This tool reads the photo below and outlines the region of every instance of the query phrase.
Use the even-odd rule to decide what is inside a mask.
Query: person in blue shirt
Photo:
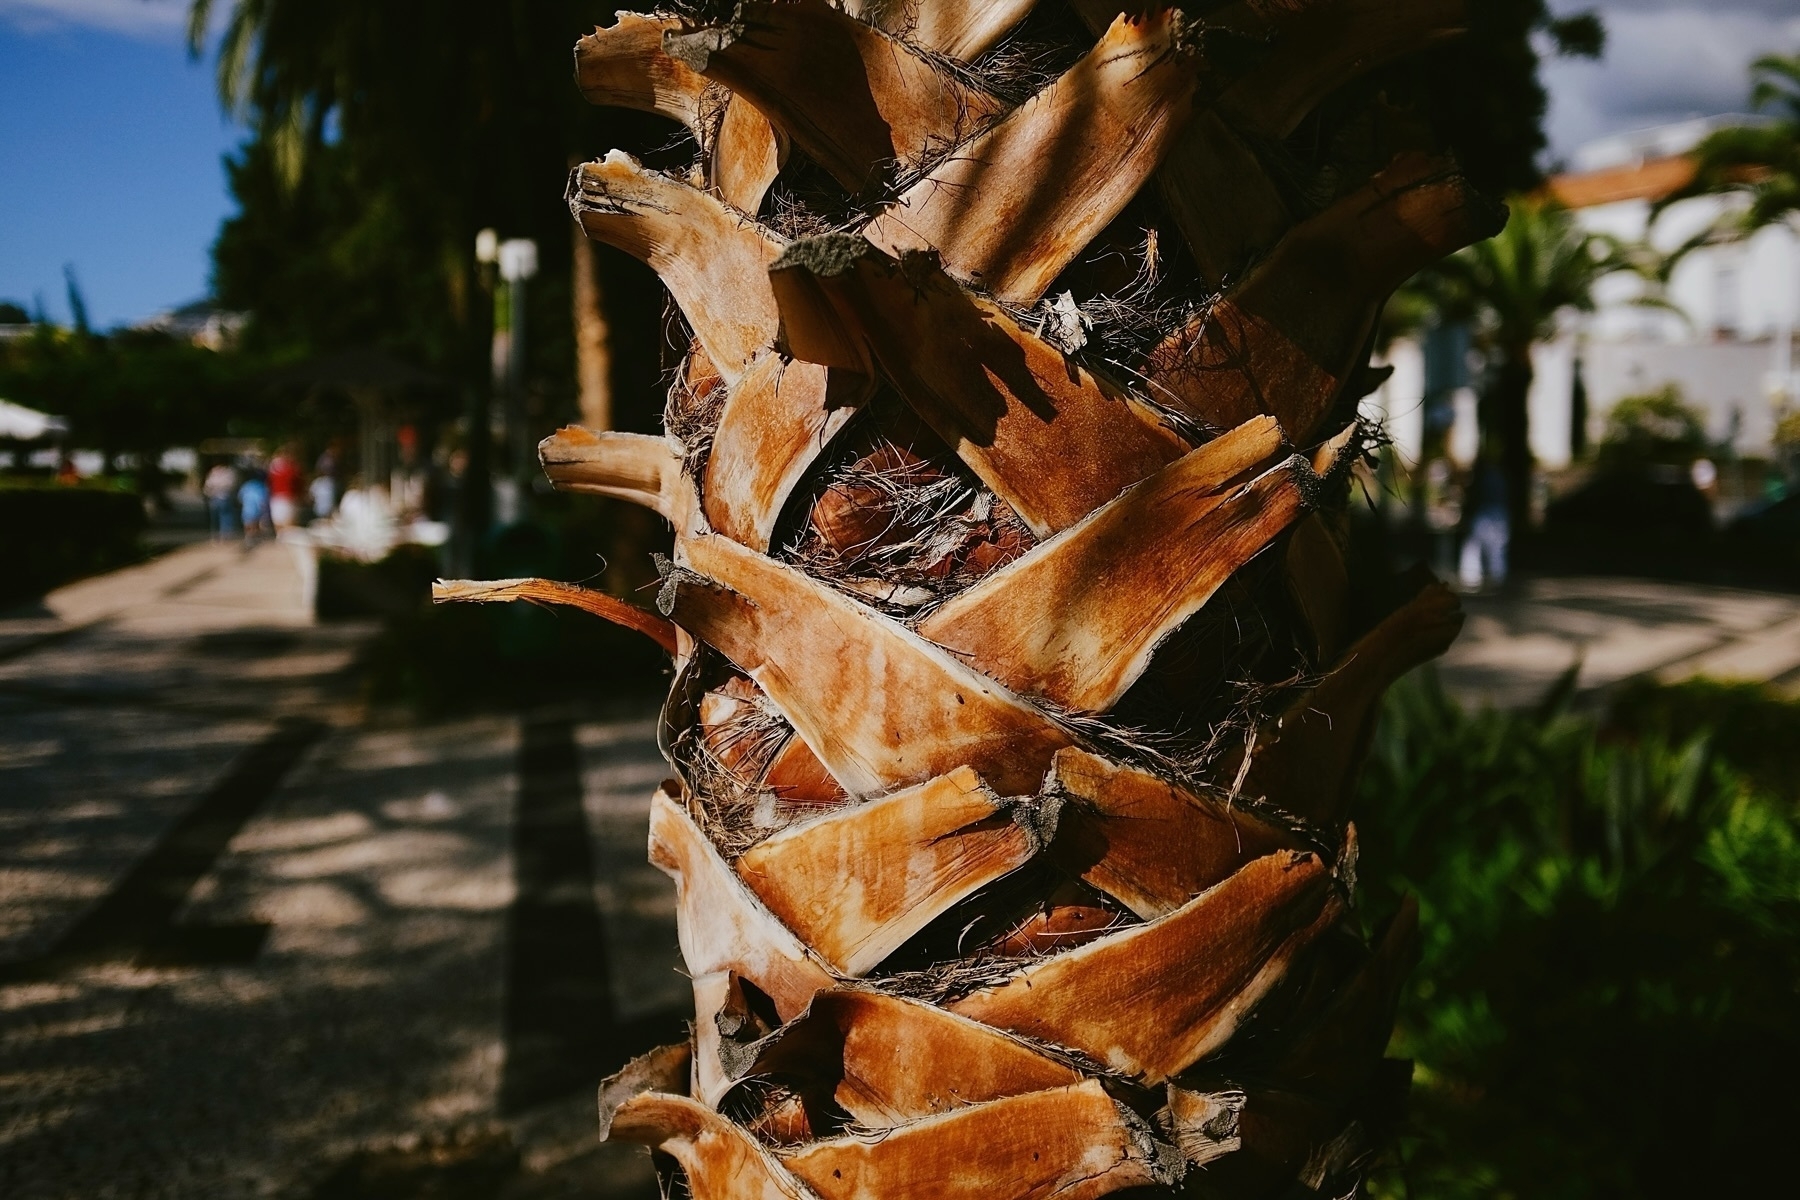
[[[247,543],[253,543],[266,534],[272,534],[270,511],[270,492],[260,471],[251,471],[239,489],[238,498],[244,536]]]
[[[1458,574],[1463,588],[1473,591],[1485,586],[1499,588],[1507,580],[1510,519],[1506,478],[1493,454],[1483,453],[1475,465],[1464,501],[1466,529],[1461,549]]]

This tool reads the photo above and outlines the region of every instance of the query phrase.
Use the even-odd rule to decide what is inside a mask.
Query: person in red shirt
[[[277,529],[293,526],[297,520],[299,499],[302,482],[300,469],[296,458],[284,447],[269,463],[267,478],[270,496],[270,516]]]

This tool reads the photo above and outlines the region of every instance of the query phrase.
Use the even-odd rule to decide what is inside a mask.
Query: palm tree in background
[[[665,124],[635,113],[602,113],[583,104],[567,80],[568,44],[613,11],[606,4],[496,0],[295,3],[290,0],[194,0],[189,15],[189,49],[198,56],[216,35],[218,95],[253,133],[230,168],[241,211],[227,222],[215,251],[218,285],[232,305],[252,312],[262,335],[304,351],[332,350],[349,341],[375,341],[436,369],[474,381],[484,378],[488,317],[472,249],[478,229],[537,240],[546,269],[533,288],[533,376],[539,388],[565,392],[577,377],[604,386],[606,371],[574,370],[579,353],[604,352],[606,337],[574,303],[594,306],[603,291],[640,299],[654,284],[622,256],[611,257],[602,272],[625,265],[632,280],[582,275],[592,258],[553,196],[570,165],[604,143],[648,149],[669,138]],[[657,368],[654,353],[627,367],[647,391]],[[653,344],[653,318],[628,341]]]
[[[1583,230],[1569,211],[1549,199],[1534,195],[1514,199],[1505,228],[1496,236],[1463,249],[1424,272],[1408,286],[1415,306],[1422,299],[1446,320],[1471,322],[1475,343],[1487,362],[1480,393],[1480,416],[1484,446],[1497,455],[1507,486],[1510,515],[1515,531],[1528,527],[1532,475],[1528,399],[1534,376],[1532,347],[1555,337],[1566,314],[1593,312],[1596,286],[1605,277],[1627,271],[1647,280],[1647,302],[1653,303],[1666,264],[1650,252],[1607,235]]]

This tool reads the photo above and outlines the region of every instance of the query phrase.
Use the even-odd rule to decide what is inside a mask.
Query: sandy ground
[[[675,946],[672,886],[643,860],[648,795],[664,774],[649,713],[546,712],[389,729],[366,724],[348,686],[365,625],[315,626],[296,603],[297,579],[285,548],[189,547],[0,622],[0,1194],[10,1198],[180,1196],[654,1196],[643,1152],[594,1144],[593,1084],[630,1054],[680,1036],[690,1003]]]

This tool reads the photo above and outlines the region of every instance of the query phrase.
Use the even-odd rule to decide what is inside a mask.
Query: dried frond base
[[[1448,644],[1460,620],[1449,592],[1430,585],[1372,624],[1346,531],[1351,470],[1378,438],[1358,421],[1372,327],[1391,288],[1432,259],[1494,229],[1500,216],[1431,145],[1428,121],[1351,82],[1367,69],[1430,46],[1463,23],[1459,0],[1284,0],[1194,7],[1021,0],[673,0],[664,14],[620,16],[577,46],[577,82],[590,99],[672,117],[695,143],[691,170],[663,175],[618,152],[576,170],[567,197],[582,231],[647,261],[670,290],[669,334],[691,344],[670,385],[663,438],[562,429],[539,448],[555,485],[650,507],[675,531],[656,611],[542,579],[440,584],[440,598],[573,604],[656,638],[677,668],[657,737],[678,773],[651,802],[651,859],[676,879],[679,937],[696,1004],[692,1042],[638,1059],[602,1088],[602,1132],[658,1147],[696,1200],[1081,1200],[1151,1188],[1227,1200],[1352,1193],[1399,1110],[1405,1071],[1381,1057],[1418,931],[1410,906],[1370,943],[1345,913],[1355,890],[1354,780],[1387,684]]]

